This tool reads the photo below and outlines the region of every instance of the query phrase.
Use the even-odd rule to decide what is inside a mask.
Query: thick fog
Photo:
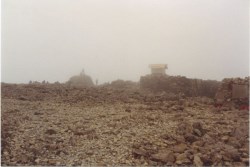
[[[2,59],[1,63],[2,73],[2,82],[13,83],[26,83],[30,80],[55,82],[56,81],[65,82],[73,75],[78,75],[82,69],[94,80],[98,79],[100,83],[108,82],[118,79],[138,81],[141,75],[150,74],[149,64],[159,63],[168,64],[167,74],[171,75],[180,75],[195,78],[220,80],[226,77],[244,77],[249,75],[249,0],[243,0],[116,0],[2,0]]]

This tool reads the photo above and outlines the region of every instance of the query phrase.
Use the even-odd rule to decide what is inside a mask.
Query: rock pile
[[[135,159],[141,159],[142,156],[149,165],[179,165],[184,166],[188,165],[203,166],[212,166],[210,165],[219,166],[245,166],[249,164],[249,162],[246,158],[249,154],[249,150],[247,146],[249,145],[247,129],[243,130],[240,135],[243,141],[238,145],[233,141],[236,141],[237,136],[232,128],[229,134],[226,130],[220,129],[222,131],[214,132],[215,127],[209,125],[204,128],[204,124],[200,122],[193,122],[192,125],[187,122],[182,122],[177,125],[176,131],[174,131],[170,134],[163,135],[162,137],[165,141],[166,145],[159,146],[158,142],[147,144],[147,142],[143,141],[139,144],[131,151]]]
[[[65,83],[71,87],[75,87],[79,88],[84,87],[89,87],[94,86],[94,84],[90,76],[87,75],[83,73],[79,74],[81,75],[71,77],[67,83]]]

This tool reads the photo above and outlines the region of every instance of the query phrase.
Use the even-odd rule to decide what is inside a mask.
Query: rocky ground
[[[153,94],[135,89],[130,90],[120,89],[113,89],[109,87],[83,88],[70,88],[61,84],[37,85],[18,85],[2,84],[2,102],[1,115],[2,165],[95,165],[101,166],[108,165],[138,165],[153,166],[157,165],[204,166],[249,166],[249,111],[230,108],[214,108],[211,99],[203,98],[185,98],[181,99],[166,93]]]

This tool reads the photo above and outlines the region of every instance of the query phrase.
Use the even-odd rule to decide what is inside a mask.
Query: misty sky
[[[141,75],[150,74],[149,64],[158,63],[168,64],[169,68],[166,72],[170,75],[180,75],[195,78],[220,80],[226,77],[244,77],[249,75],[249,0],[243,0],[2,0],[2,59],[1,63],[2,73],[2,81],[12,83],[26,83],[31,80],[55,82],[56,81],[65,82],[73,75],[78,75],[83,68],[87,74],[91,76],[93,80],[98,79],[100,83],[111,81],[118,79],[138,81]]]

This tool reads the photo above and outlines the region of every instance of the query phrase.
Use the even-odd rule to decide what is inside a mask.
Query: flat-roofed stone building
[[[166,75],[166,69],[168,68],[167,65],[168,64],[150,64],[149,66],[151,69],[151,74],[162,75]]]

